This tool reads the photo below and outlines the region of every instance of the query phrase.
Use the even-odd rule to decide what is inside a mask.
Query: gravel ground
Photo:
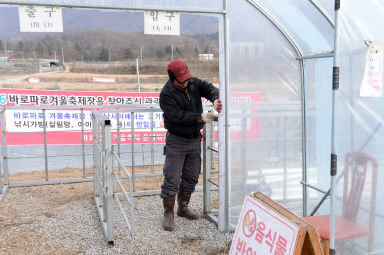
[[[66,184],[32,187],[10,188],[0,206],[0,254],[8,255],[37,254],[137,254],[227,254],[233,234],[219,232],[214,224],[202,218],[193,222],[183,218],[175,216],[175,222],[176,226],[174,232],[167,232],[162,229],[162,221],[163,215],[162,202],[159,196],[149,196],[135,198],[136,233],[131,237],[117,207],[115,207],[115,246],[108,246],[105,241],[93,198],[93,183],[79,183],[77,184]],[[190,206],[193,210],[202,213],[203,192],[195,192],[192,197]]]

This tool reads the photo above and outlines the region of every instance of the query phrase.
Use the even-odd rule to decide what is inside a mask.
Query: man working
[[[165,160],[163,171],[164,177],[164,182],[161,188],[161,196],[163,200],[164,212],[164,217],[163,228],[168,231],[174,230],[174,208],[176,193],[178,204],[177,215],[192,220],[199,218],[199,215],[188,209],[188,205],[193,191],[198,181],[201,165],[201,135],[200,131],[206,122],[212,122],[214,115],[209,112],[203,112],[201,97],[203,97],[214,103],[215,110],[220,113],[222,106],[221,100],[219,98],[219,90],[211,84],[194,77],[192,77],[186,65],[181,59],[171,61],[168,65],[168,71],[169,79],[163,88],[160,94],[160,106],[163,112],[165,129],[169,130],[166,135],[166,144],[164,148]]]

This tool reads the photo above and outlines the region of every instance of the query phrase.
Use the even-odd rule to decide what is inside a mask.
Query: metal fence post
[[[103,152],[105,158],[104,163],[104,170],[103,177],[105,189],[106,197],[104,197],[104,205],[103,207],[104,211],[104,215],[107,222],[107,242],[113,242],[114,238],[114,232],[113,234],[114,226],[113,203],[113,188],[114,184],[112,170],[113,172],[112,166],[112,162],[111,139],[111,128],[110,123],[108,124],[106,123],[103,129],[103,144],[104,154]]]
[[[244,105],[242,105],[241,108],[241,148],[242,146],[241,152],[242,161],[241,159],[242,170],[242,173],[243,197],[246,197],[247,193],[247,113],[246,109]]]
[[[152,110],[150,115],[151,117],[151,169],[152,167],[151,172],[154,173],[154,129],[153,125],[154,127],[153,116],[153,112]]]
[[[117,131],[117,140],[118,154],[119,159],[121,156],[121,141],[120,124],[120,112],[118,106],[117,109],[117,122],[116,120],[117,124],[116,123]],[[120,176],[121,172],[121,167],[119,163],[118,168],[118,173]]]
[[[100,196],[99,187],[99,183],[97,177],[98,171],[99,167],[98,169],[99,156],[97,143],[99,142],[98,133],[98,124],[94,115],[92,113],[92,129],[93,149],[93,174],[94,178],[93,183],[94,181],[94,195],[99,197]]]
[[[48,163],[47,140],[47,124],[48,124],[46,120],[46,111],[47,110],[43,109],[43,126],[44,144],[44,153],[45,171],[45,176],[47,182],[48,180]]]
[[[283,141],[283,179],[284,177],[283,200],[285,204],[287,201],[287,187],[288,179],[287,160],[287,136],[287,117],[284,117],[284,122]]]
[[[140,60],[136,59],[136,64],[137,76],[138,88],[138,92],[142,92],[139,90],[141,89],[140,86],[140,81],[139,66],[139,61]]]
[[[204,215],[208,214],[211,210],[211,185],[210,181],[211,175],[211,164],[212,158],[211,156],[212,154],[209,147],[211,143],[211,137],[212,127],[209,123],[204,126],[203,133],[204,135],[203,144],[203,195],[204,193],[203,200],[203,211]]]
[[[83,171],[83,178],[87,177],[86,176],[85,171],[85,143],[84,138],[85,134],[84,127],[84,112],[82,107],[81,110],[81,121],[82,127],[81,125],[82,142],[82,155]]]
[[[0,117],[1,127],[2,147],[2,160],[3,166],[2,168],[4,176],[4,184],[7,185],[8,185],[8,154],[6,138],[6,124],[5,111],[5,107],[3,107],[1,108]],[[1,182],[1,177],[0,178],[0,185],[2,185]],[[0,186],[1,189],[0,189],[2,192],[2,187]],[[1,171],[0,170],[0,175],[1,175]]]
[[[131,227],[131,235],[132,233],[132,236],[135,231],[134,208],[134,195],[133,197],[134,189],[134,177],[132,173],[130,180],[129,181],[130,185],[129,190],[129,196],[131,204],[130,209]]]
[[[99,197],[95,196],[95,201],[99,216],[103,229],[105,238],[108,244],[113,244],[114,240],[114,236],[113,232],[114,228],[113,199],[114,186],[113,173],[113,164],[111,138],[111,120],[106,119],[104,115],[97,111],[93,110],[92,113],[94,144],[93,148],[97,155],[94,159],[94,165],[96,165],[96,170],[94,167],[95,189],[96,196],[99,193]],[[101,178],[101,167],[102,169],[102,181]]]
[[[132,156],[131,161],[132,167],[132,171],[133,187],[133,191],[136,191],[135,186],[135,181],[134,183],[135,177],[135,154],[134,156],[135,151],[134,146],[135,144],[134,139],[135,133],[134,128],[135,122],[134,120],[135,116],[134,112],[131,112],[131,141],[132,149],[131,147]]]
[[[216,152],[217,154],[217,151],[215,145],[216,129],[214,123],[211,123],[210,128],[211,128],[211,132],[209,133],[210,137],[210,143],[211,144],[207,145],[211,147],[209,148],[213,148],[209,150],[211,159],[211,169],[216,169],[215,162],[216,157],[215,159],[214,155],[217,155],[213,153]]]

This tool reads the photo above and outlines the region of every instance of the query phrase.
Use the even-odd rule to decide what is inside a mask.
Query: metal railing
[[[42,185],[46,184],[69,183],[88,181],[93,181],[92,177],[86,175],[86,168],[92,166],[91,161],[86,158],[92,156],[92,151],[87,152],[87,148],[91,146],[85,139],[92,140],[87,138],[87,132],[91,132],[85,128],[89,128],[91,120],[88,124],[84,117],[86,111],[94,109],[104,109],[107,113],[109,108],[111,112],[118,113],[120,108],[133,108],[144,107],[140,104],[132,104],[130,105],[82,105],[72,106],[68,105],[64,106],[6,106],[0,108],[1,142],[2,164],[1,169],[3,176],[0,186],[16,187]],[[38,160],[42,159],[45,179],[41,181],[21,182],[15,182],[9,183],[9,165],[11,162],[15,164],[19,161],[28,160]],[[51,179],[50,175],[50,171],[49,162],[62,157],[81,157],[81,163],[82,175],[76,178]],[[31,132],[27,130],[15,132],[7,130],[7,125],[11,126],[9,113],[6,117],[6,111],[26,111],[24,112],[36,111],[40,115],[42,125],[36,130]],[[74,111],[72,110],[80,111],[79,116],[79,123],[78,127],[74,127],[69,130],[58,130],[53,131],[48,129],[48,123],[47,116],[50,111],[60,111],[58,110]],[[65,149],[58,149],[58,153],[51,153],[51,145],[49,140],[68,132],[73,134],[80,133],[79,140],[75,142],[80,146],[80,153],[64,153]],[[27,135],[27,140],[38,135],[40,140],[38,144],[33,144],[34,148],[42,148],[41,152],[36,149],[23,153],[12,153],[11,148],[17,148],[14,151],[24,150],[26,144],[12,145],[6,144],[9,139],[16,139],[20,135]],[[121,141],[121,133],[125,129],[117,125],[113,129],[117,134],[118,138],[117,142],[118,152],[119,156],[125,152],[120,151]],[[150,145],[151,161],[150,165],[155,165],[153,158],[156,151],[154,147],[153,138],[153,125],[151,125],[151,136],[147,139],[151,139]],[[158,105],[145,105],[145,107],[151,108],[158,107]],[[116,118],[117,124],[121,121],[119,113]],[[153,111],[162,112],[158,109]],[[36,171],[41,169],[32,169]]]
[[[116,181],[122,192],[123,193],[115,193],[114,196],[115,200],[118,205],[128,229],[132,236],[134,233],[134,210],[133,197],[134,189],[133,191],[134,181],[133,176],[129,172],[124,166],[119,158],[112,149],[113,157],[117,162],[119,167],[121,167],[128,178],[129,180],[129,192],[127,192],[125,188],[122,180],[118,174],[117,175],[115,171],[114,170],[113,175]],[[128,217],[121,202],[119,198],[122,194],[123,195],[127,202],[129,206],[130,212],[129,210],[129,215]],[[114,162],[113,160],[112,163]]]
[[[114,240],[114,224],[113,201],[114,185],[112,175],[113,175],[112,162],[111,137],[111,122],[103,115],[99,112],[94,110],[92,111],[93,155],[94,188],[94,197],[96,206],[99,216],[105,238],[108,244],[113,244]]]
[[[135,157],[134,159],[135,138],[134,119],[132,119],[131,128],[131,144],[132,146],[131,173],[127,168],[118,155],[114,150],[114,146],[111,146],[112,137],[110,128],[111,122],[103,115],[108,112],[110,113],[117,110],[92,110],[93,142],[94,182],[95,200],[106,241],[112,245],[114,241],[113,227],[114,229],[114,218],[113,199],[117,204],[120,212],[131,235],[134,235],[134,224],[135,220],[134,213],[134,201],[133,199],[135,195],[146,195],[159,194],[161,190],[135,191],[135,178],[139,177],[158,176],[156,172],[138,175],[135,174]],[[211,170],[215,168],[212,152],[217,150],[214,149],[214,136],[215,134],[212,123],[204,127],[203,158],[203,176],[204,182],[203,187],[204,195],[204,199],[203,203],[204,207],[203,211],[206,218],[217,225],[217,211],[212,210],[211,204],[212,200],[211,194],[212,190],[217,190],[216,184],[212,181],[211,174]],[[148,109],[119,109],[119,111],[124,111],[128,112],[133,116],[138,112],[148,111]],[[149,109],[152,111],[159,111],[159,109]],[[124,202],[120,201],[120,197],[126,200]],[[115,192],[117,187],[121,192]],[[215,184],[215,187],[211,187],[211,184]],[[126,212],[128,206],[129,212]],[[122,168],[123,174],[120,173]]]
[[[216,134],[215,129],[212,123],[208,123],[204,126],[203,133],[203,156],[203,194],[204,192],[203,201],[203,211],[205,218],[212,222],[218,227],[218,212],[219,208],[212,208],[212,190],[217,190],[219,187],[218,180],[218,176],[212,176],[212,173],[218,173],[217,161],[215,156],[218,152],[218,149],[216,145],[215,136]]]

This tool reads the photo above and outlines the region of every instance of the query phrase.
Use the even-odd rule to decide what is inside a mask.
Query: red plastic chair
[[[378,164],[376,159],[361,152],[351,152],[346,154],[345,161],[343,196],[343,206],[342,210],[343,216],[335,216],[335,240],[345,240],[369,234],[369,243],[368,247],[369,251],[372,251],[375,219],[375,209],[377,173]],[[363,226],[357,223],[356,220],[363,191],[368,169],[372,170],[372,179],[370,209],[369,228],[368,230]],[[329,245],[330,233],[329,229],[330,221],[330,215],[321,215],[317,216],[303,217],[307,222],[315,227],[324,244],[324,254],[329,255]],[[372,168],[369,168],[369,163],[371,163]]]

